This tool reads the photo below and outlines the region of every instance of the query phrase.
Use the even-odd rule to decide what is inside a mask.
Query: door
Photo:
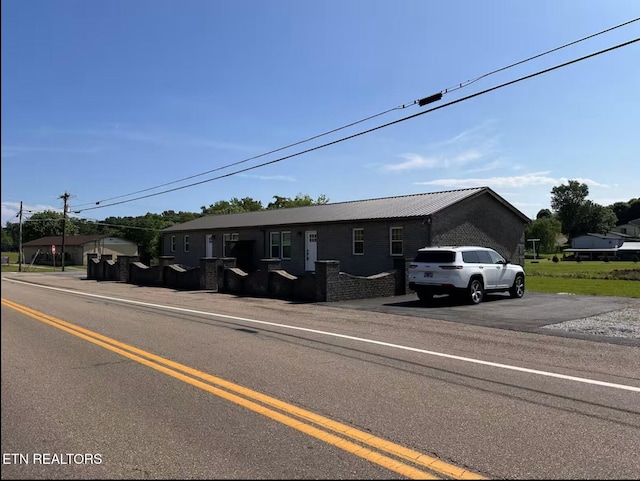
[[[315,263],[317,259],[317,231],[305,231],[305,271],[315,271]]]
[[[493,260],[488,251],[480,251],[476,251],[479,262],[477,265],[479,269],[483,272],[484,281],[485,285],[484,284],[485,289],[492,289],[496,288],[497,280],[498,280],[500,265],[495,264]]]
[[[206,257],[213,257],[213,235],[211,234],[207,234],[206,237]]]

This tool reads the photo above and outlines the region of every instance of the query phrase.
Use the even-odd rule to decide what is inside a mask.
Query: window
[[[280,232],[270,232],[270,258],[280,258]]]
[[[499,264],[503,264],[505,263],[505,259],[500,255],[496,252],[490,250],[489,254],[492,263]]]
[[[464,251],[463,250],[462,255],[463,262],[468,263],[480,263],[480,262],[477,251]],[[453,263],[453,260],[449,261]]]
[[[174,235],[170,237],[170,252],[175,252],[176,250],[176,236]]]
[[[353,232],[352,236],[353,242],[353,255],[364,255],[364,228],[354,228],[352,232]]]
[[[234,242],[239,241],[239,233],[224,233],[223,236],[223,257],[227,257],[227,247],[229,242]]]
[[[418,251],[414,259],[414,262],[427,263],[431,264],[444,263],[453,263],[455,260],[456,254],[454,251],[436,250],[430,251]],[[478,259],[474,256],[474,263]],[[466,251],[463,256],[467,254]]]
[[[270,232],[270,254],[272,258],[291,259],[291,231],[284,231],[282,232]]]
[[[282,259],[290,259],[291,257],[291,231],[281,232],[282,255]]]
[[[489,264],[493,263],[493,261],[488,251],[476,251],[479,263]]]
[[[184,238],[184,252],[189,252],[189,235],[185,235]]]
[[[403,227],[392,227],[390,230],[390,255],[403,255]]]

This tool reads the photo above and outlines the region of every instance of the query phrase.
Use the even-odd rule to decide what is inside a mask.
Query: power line
[[[107,201],[129,196],[181,182],[205,175],[217,171],[244,163],[287,149],[316,139],[367,121],[386,114],[395,110],[403,109],[414,105],[419,101],[415,101],[409,104],[404,104],[384,111],[345,125],[305,139],[249,158],[229,164],[204,172],[173,181],[169,182],[130,193],[117,196],[105,199],[95,202],[96,205]],[[80,204],[80,206],[87,205],[91,205],[92,203]]]
[[[77,211],[79,213],[88,210],[92,210],[126,203],[175,191],[228,177],[304,154],[355,138],[414,118],[485,94],[516,83],[547,73],[590,58],[627,46],[640,41],[640,37],[633,40],[619,44],[561,64],[512,80],[470,95],[432,108],[367,130],[327,143],[299,152],[267,162],[219,176],[190,184],[159,192],[127,200],[89,208]]]
[[[582,38],[544,52],[520,61],[498,69],[466,81],[444,90],[440,93],[448,93],[467,86],[489,76],[513,67],[565,48],[614,30],[621,27],[625,26],[640,20],[640,17],[636,18],[601,31]]]
[[[622,27],[640,20],[640,17],[628,21],[587,36],[503,67],[445,89],[437,93],[381,112],[322,133],[252,157],[218,167],[204,172],[129,193],[116,196],[100,200],[95,202],[81,204],[75,207],[81,207],[87,205],[98,205],[102,203],[145,192],[178,183],[238,165],[303,144],[322,137],[356,125],[381,116],[396,110],[404,109],[417,104],[421,107],[428,104],[439,100],[446,94],[458,90],[474,83],[482,79],[538,58]]]

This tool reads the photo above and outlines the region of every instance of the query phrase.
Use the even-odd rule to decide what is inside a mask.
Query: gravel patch
[[[585,318],[566,321],[554,324],[543,326],[546,329],[552,329],[563,330],[571,332],[612,337],[620,337],[636,339],[640,339],[640,307],[630,307],[622,309],[608,312]]]

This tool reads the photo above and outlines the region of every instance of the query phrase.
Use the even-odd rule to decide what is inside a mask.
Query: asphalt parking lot
[[[526,292],[523,298],[513,299],[507,294],[487,294],[483,302],[477,305],[465,304],[448,296],[435,296],[433,304],[422,305],[415,294],[391,297],[342,301],[331,303],[337,307],[450,321],[495,328],[586,338],[592,337],[562,331],[558,332],[542,329],[543,326],[571,320],[582,319],[630,307],[640,308],[640,299],[635,298]],[[629,343],[623,340],[614,340],[610,342]]]

